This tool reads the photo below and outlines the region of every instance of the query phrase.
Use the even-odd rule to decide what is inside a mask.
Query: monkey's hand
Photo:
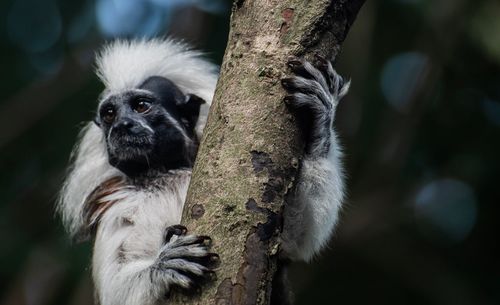
[[[183,226],[179,225],[175,225],[167,228],[165,232],[165,243],[160,252],[158,260],[152,269],[152,277],[158,278],[165,286],[167,296],[173,290],[179,290],[185,293],[196,293],[201,289],[201,285],[216,278],[214,270],[219,263],[219,257],[217,254],[210,252],[211,244],[211,239],[207,236],[186,235],[188,230]]]
[[[288,94],[285,98],[285,102],[289,105],[296,118],[305,141],[305,153],[293,194],[288,198],[284,211],[284,226],[282,236],[282,256],[295,260],[301,260],[310,261],[328,242],[338,218],[338,212],[342,204],[344,195],[343,168],[341,160],[341,150],[333,126],[336,107],[341,98],[348,92],[349,82],[344,82],[343,78],[336,73],[330,62],[317,55],[313,64],[303,59],[295,58],[289,58],[288,65],[295,75],[283,79],[282,83]]]
[[[294,111],[298,121],[306,139],[306,157],[310,159],[317,159],[328,155],[330,147],[330,140],[332,132],[332,128],[336,107],[340,99],[347,93],[350,82],[344,82],[342,77],[336,73],[329,61],[316,54],[314,65],[303,59],[293,57],[289,58],[288,65],[295,74],[294,76],[282,79],[282,84],[289,94],[285,97],[285,101]]]

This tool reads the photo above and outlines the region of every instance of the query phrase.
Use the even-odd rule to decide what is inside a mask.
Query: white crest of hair
[[[204,59],[201,52],[192,49],[185,43],[166,38],[165,39],[137,40],[117,40],[106,45],[97,55],[97,74],[104,84],[107,92],[112,94],[138,87],[148,78],[152,76],[160,76],[168,79],[177,85],[184,94],[195,94],[204,100],[208,104],[202,105],[198,123],[196,129],[199,136],[206,122],[206,118],[214,93],[218,75],[218,70],[217,66]]]
[[[62,216],[63,223],[73,237],[84,227],[83,212],[84,204],[86,199],[93,190],[106,180],[114,176],[124,175],[115,168],[109,165],[104,136],[100,128],[96,126],[92,121],[81,130],[79,143],[74,149],[71,157],[73,164],[70,172],[66,179],[59,198],[57,209]]]

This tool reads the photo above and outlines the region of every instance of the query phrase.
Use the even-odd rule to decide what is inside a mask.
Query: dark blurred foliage
[[[337,125],[345,150],[347,168],[349,199],[330,249],[312,265],[297,264],[291,275],[299,304],[500,304],[500,270],[496,261],[499,256],[496,220],[500,211],[498,183],[500,143],[500,3],[496,0],[397,0],[367,1],[357,20],[337,61],[338,71],[352,79],[351,93],[339,107]],[[89,267],[91,252],[90,244],[71,245],[54,213],[54,204],[81,121],[92,119],[97,94],[102,88],[93,74],[93,54],[105,40],[115,37],[149,36],[170,34],[203,49],[214,62],[220,63],[227,38],[230,1],[174,0],[5,0],[0,2],[0,44],[2,75],[0,95],[0,229],[0,305],[23,304],[35,305],[92,304],[92,290]]]

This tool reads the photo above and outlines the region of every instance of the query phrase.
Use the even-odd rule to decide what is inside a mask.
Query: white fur
[[[194,94],[205,100],[207,104],[202,106],[196,131],[201,135],[213,96],[217,79],[217,67],[201,57],[201,53],[190,49],[186,44],[167,39],[155,39],[151,40],[137,40],[133,41],[117,40],[105,46],[97,57],[97,74],[106,86],[103,95],[115,94],[126,90],[135,89],[150,76],[162,76],[172,81],[186,94]],[[72,154],[73,165],[61,192],[58,205],[58,210],[61,214],[65,225],[73,237],[83,228],[83,207],[86,198],[97,186],[111,177],[123,174],[108,163],[105,139],[101,129],[90,121],[81,131],[79,144],[75,148]]]
[[[95,239],[92,271],[101,305],[153,305],[163,298],[172,283],[188,283],[181,274],[171,271],[171,266],[203,270],[195,264],[182,265],[174,260],[170,261],[170,268],[153,281],[152,267],[160,261],[159,254],[170,249],[160,249],[164,244],[163,235],[166,227],[180,223],[183,205],[190,177],[190,171],[172,171],[152,182],[152,188],[138,188],[131,184],[122,186],[120,190],[103,199],[117,201],[103,215],[98,225]],[[106,86],[103,96],[134,89],[151,76],[162,76],[172,81],[186,94],[194,94],[205,100],[208,104],[202,106],[197,128],[200,133],[204,125],[217,80],[216,67],[200,57],[199,52],[189,50],[186,45],[170,40],[132,41],[117,41],[106,46],[98,56],[97,63],[99,76]],[[79,143],[72,154],[73,165],[61,191],[57,209],[62,216],[64,224],[72,236],[88,235],[88,228],[84,218],[84,209],[87,198],[100,184],[113,177],[127,177],[121,172],[109,164],[104,133],[92,122],[88,122],[81,132]],[[187,251],[186,247],[182,248],[169,251]]]
[[[309,261],[313,259],[328,242],[338,219],[338,214],[344,198],[344,180],[343,169],[341,160],[342,152],[332,125],[334,119],[336,107],[341,99],[348,91],[351,82],[344,82],[342,77],[338,75],[328,61],[325,74],[307,61],[301,60],[301,64],[311,77],[294,76],[286,81],[287,86],[294,88],[292,94],[295,98],[291,101],[296,108],[306,106],[311,109],[315,118],[311,128],[312,139],[308,146],[300,171],[298,180],[293,193],[284,209],[284,227],[282,236],[284,253],[291,259]]]
[[[206,250],[194,247],[171,248],[177,243],[167,244],[163,241],[165,228],[180,223],[184,203],[191,174],[189,170],[177,170],[151,181],[151,187],[138,187],[128,183],[105,199],[116,201],[102,216],[98,225],[95,238],[92,270],[100,305],[157,305],[173,283],[186,286],[190,283],[184,275],[171,271],[173,267],[182,270],[191,270],[196,273],[202,273],[205,267],[192,263],[188,264],[182,259],[169,259],[169,254],[181,252],[193,256],[206,254]],[[106,86],[103,96],[135,88],[150,76],[162,76],[172,81],[186,94],[196,94],[207,102],[197,125],[197,131],[201,132],[206,120],[206,115],[214,93],[216,82],[216,67],[202,59],[199,52],[189,50],[185,44],[167,40],[117,41],[108,45],[99,53],[97,61],[97,73]],[[342,168],[340,161],[340,152],[333,130],[330,136],[330,150],[328,156],[321,158],[306,158],[302,166],[295,195],[285,209],[285,226],[283,234],[283,247],[287,255],[294,259],[310,260],[327,242],[335,225],[343,196]],[[84,206],[87,198],[97,187],[110,178],[118,176],[128,180],[123,173],[109,165],[105,140],[102,130],[93,123],[88,123],[81,132],[80,140],[72,155],[73,165],[61,192],[58,209],[70,234],[88,233],[84,218]],[[160,274],[155,271],[158,264],[168,267]]]
[[[305,158],[302,165],[295,191],[284,210],[285,215],[284,229],[282,235],[283,242],[282,247],[287,256],[294,260],[311,261],[328,243],[338,220],[338,216],[344,197],[344,178],[341,160],[342,155],[334,132],[332,131],[329,155],[325,158],[313,159]]]
[[[93,276],[98,294],[102,305],[152,305],[163,298],[168,288],[168,283],[153,283],[151,269],[157,262],[164,242],[163,237],[166,228],[171,225],[180,223],[183,204],[185,198],[190,177],[190,171],[176,171],[156,182],[159,186],[149,189],[122,191],[123,200],[111,207],[104,215],[100,223],[95,240],[93,260]]]
[[[108,159],[104,135],[101,129],[92,122],[90,122],[81,130],[79,143],[75,148],[72,153],[73,164],[70,172],[64,184],[60,195],[57,210],[62,215],[63,223],[73,237],[84,230],[83,210],[85,201],[91,192],[98,186],[111,177],[122,175],[122,173],[108,163]]]

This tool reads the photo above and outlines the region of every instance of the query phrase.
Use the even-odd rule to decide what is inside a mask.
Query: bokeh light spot
[[[424,76],[428,67],[429,61],[426,55],[418,52],[408,52],[406,53],[402,53],[392,57],[386,62],[383,68],[381,78],[381,89],[384,96],[387,101],[391,105],[397,110],[401,112],[405,112],[409,104],[417,89],[420,82]]]
[[[32,67],[41,75],[46,77],[50,77],[54,76],[59,72],[63,65],[64,53],[61,48],[54,48],[50,50],[51,51],[32,54],[28,59]]]
[[[162,10],[157,9],[148,1],[126,0],[98,0],[96,6],[96,15],[99,28],[104,35],[110,37],[122,37],[126,36],[139,37],[151,37],[160,32],[163,24]]]
[[[42,52],[47,50],[53,46],[58,40],[61,34],[62,26],[61,18],[58,7],[54,1],[48,0],[44,1],[32,0],[16,0],[13,4],[9,12],[7,19],[7,28],[10,39],[23,50],[30,53]]]
[[[76,43],[82,40],[90,31],[95,21],[94,9],[94,5],[92,1],[87,0],[84,6],[79,15],[74,18],[69,26],[67,30],[67,39],[69,43]]]
[[[202,10],[212,13],[219,14],[227,11],[228,2],[221,0],[148,0],[152,3],[158,6],[163,7],[169,9],[176,9],[181,8],[187,6],[194,6]]]
[[[414,207],[417,224],[424,234],[429,237],[435,239],[439,239],[444,236],[448,240],[454,242],[459,242],[463,240],[468,236],[475,224],[477,216],[477,202],[472,188],[468,185],[461,181],[452,179],[443,179],[433,181],[423,186],[417,194]]]
[[[485,115],[488,120],[488,121],[497,126],[500,126],[500,102],[486,98],[482,102],[482,107]]]

